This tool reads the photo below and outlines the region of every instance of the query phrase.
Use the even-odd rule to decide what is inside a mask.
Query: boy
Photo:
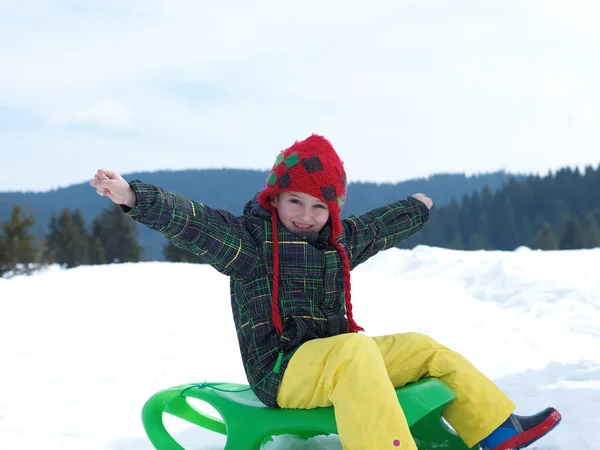
[[[230,279],[232,310],[245,371],[254,393],[266,406],[288,408],[312,408],[333,405],[343,449],[417,449],[393,389],[425,377],[436,377],[447,383],[458,396],[444,411],[444,416],[470,448],[479,443],[484,450],[504,450],[525,447],[545,434],[560,422],[560,414],[551,407],[534,416],[522,417],[513,415],[515,404],[462,356],[422,334],[406,333],[372,338],[357,331],[363,331],[352,314],[350,271],[380,251],[394,247],[422,229],[428,219],[432,201],[421,193],[376,209],[359,217],[339,218],[346,194],[346,177],[342,162],[330,143],[321,136],[313,135],[280,152],[267,179],[266,187],[249,202],[240,218],[137,180],[128,183],[113,171],[99,170],[91,184],[99,194],[107,196],[135,220],[161,233],[175,244],[198,255]]]

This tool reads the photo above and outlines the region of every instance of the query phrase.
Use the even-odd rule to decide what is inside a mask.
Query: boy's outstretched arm
[[[351,270],[379,252],[396,246],[421,230],[429,218],[429,210],[433,205],[432,200],[424,194],[419,193],[402,200],[377,208],[358,217],[353,216],[345,218],[342,222],[345,236],[345,245],[348,253]]]
[[[224,275],[242,278],[254,268],[258,260],[258,253],[256,247],[247,230],[239,219],[226,211],[213,209],[201,203],[192,201],[183,196],[153,185],[146,184],[136,180],[129,183],[114,171],[101,168],[90,182],[100,196],[108,196],[113,202],[122,206],[123,211],[136,221],[159,232],[177,246],[200,256]]]

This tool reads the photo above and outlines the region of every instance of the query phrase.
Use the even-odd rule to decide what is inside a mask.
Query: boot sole
[[[525,448],[547,434],[557,426],[561,422],[562,418],[558,411],[554,410],[546,419],[536,426],[511,438],[494,448],[494,450],[519,450]]]

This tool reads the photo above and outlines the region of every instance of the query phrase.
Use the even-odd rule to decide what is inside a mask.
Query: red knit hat
[[[276,159],[273,167],[268,176],[265,189],[258,194],[258,202],[264,208],[271,211],[273,235],[274,261],[273,277],[272,310],[273,322],[279,335],[284,331],[279,311],[278,292],[279,241],[277,230],[277,213],[275,207],[270,203],[270,198],[281,192],[299,192],[315,197],[326,203],[329,210],[331,231],[329,237],[330,244],[336,248],[342,259],[344,274],[345,305],[349,328],[350,332],[365,331],[353,320],[351,300],[350,268],[346,252],[342,245],[336,240],[342,233],[340,213],[346,197],[346,189],[347,181],[342,162],[329,141],[323,137],[314,134],[302,141],[297,141],[290,147],[280,152]]]

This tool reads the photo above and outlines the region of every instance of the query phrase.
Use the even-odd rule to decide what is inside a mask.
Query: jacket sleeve
[[[225,211],[210,208],[201,203],[192,201],[181,195],[170,192],[160,187],[134,180],[130,184],[136,195],[136,205],[131,209],[123,206],[123,211],[136,221],[159,232],[174,244],[199,256],[223,274],[240,279],[254,269],[258,260],[257,248],[240,219]]]
[[[398,201],[375,209],[358,217],[353,216],[345,218],[342,222],[345,235],[345,244],[348,254],[351,270],[379,252],[396,246],[421,230],[429,218],[429,211],[426,205],[413,197],[408,197],[407,200]]]

